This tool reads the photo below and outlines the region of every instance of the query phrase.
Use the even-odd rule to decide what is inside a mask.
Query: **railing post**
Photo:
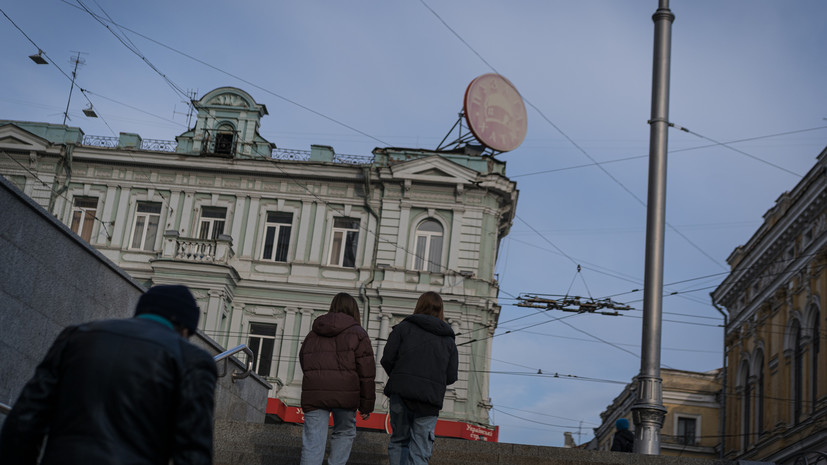
[[[164,239],[162,249],[162,258],[175,258],[176,255],[177,245],[179,235],[178,231],[174,230],[166,230],[164,233]]]

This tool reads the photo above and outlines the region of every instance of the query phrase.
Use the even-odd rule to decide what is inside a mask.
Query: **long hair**
[[[334,296],[330,306],[329,313],[343,313],[353,317],[361,326],[361,318],[357,302],[349,293],[342,292]]]
[[[421,295],[418,300],[413,314],[425,314],[434,316],[444,321],[444,309],[442,297],[437,293],[432,291],[428,291]]]

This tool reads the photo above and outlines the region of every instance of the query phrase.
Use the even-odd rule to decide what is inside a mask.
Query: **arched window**
[[[225,123],[220,125],[217,129],[215,141],[215,153],[220,154],[233,154],[234,131],[231,125]]]
[[[742,440],[742,450],[746,450],[749,444],[751,413],[751,392],[749,380],[750,372],[748,361],[745,360],[741,365],[739,372],[739,379],[738,386],[741,392]]]
[[[755,431],[756,435],[760,435],[764,430],[764,360],[763,351],[759,349],[755,354],[754,371],[756,373],[754,390],[755,404],[755,415],[756,419],[755,426]]]
[[[811,349],[810,364],[811,368],[810,379],[810,393],[811,407],[810,412],[815,413],[816,405],[818,398],[818,377],[819,355],[819,342],[821,337],[820,330],[819,310],[813,308],[812,324]]]
[[[802,411],[803,385],[803,350],[801,328],[799,321],[795,320],[792,325],[790,334],[792,345],[792,374],[793,416],[794,424],[800,423]]]
[[[443,228],[441,224],[435,220],[431,219],[426,219],[419,224],[415,233],[415,253],[413,259],[413,269],[417,270],[435,272],[440,272],[442,268]]]

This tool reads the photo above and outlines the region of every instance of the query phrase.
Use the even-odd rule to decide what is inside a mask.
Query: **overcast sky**
[[[307,1],[147,1],[81,0],[141,56],[134,53],[75,0],[31,0],[0,5],[29,39],[4,17],[0,17],[0,119],[62,122],[71,83],[54,65],[71,75],[70,58],[82,51],[77,81],[102,118],[86,119],[80,111],[90,104],[76,88],[69,109],[70,125],[81,127],[86,134],[108,136],[130,131],[144,138],[170,140],[186,130],[186,100],[176,89],[201,95],[220,86],[243,88],[270,111],[262,121],[261,135],[281,148],[308,150],[311,144],[332,145],[337,153],[367,155],[378,145],[434,149],[456,121],[466,87],[477,75],[498,71],[513,83],[527,102],[528,134],[519,149],[499,155],[520,191],[516,220],[502,244],[497,267],[503,307],[492,356],[491,396],[501,441],[561,446],[564,431],[572,431],[578,443],[591,439],[604,409],[640,369],[641,312],[652,56],[655,0],[524,0]],[[670,121],[692,132],[671,131],[669,141],[665,283],[664,311],[662,365],[680,370],[707,371],[722,366],[722,319],[708,295],[723,278],[729,253],[749,239],[781,193],[792,188],[827,144],[827,1],[673,0],[670,6],[674,13]],[[512,305],[526,292],[616,299],[635,308],[618,317],[537,311]],[[41,48],[54,64],[40,67],[27,58]],[[527,376],[539,371],[561,377]]]

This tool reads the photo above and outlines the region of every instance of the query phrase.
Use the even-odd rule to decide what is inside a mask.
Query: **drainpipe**
[[[726,338],[726,334],[728,323],[728,315],[713,301],[712,306],[721,313],[724,319],[723,344],[722,384],[721,393],[721,403],[719,424],[720,438],[720,445],[719,458],[723,459],[724,457],[725,422],[726,410],[727,371],[727,361]]]
[[[364,301],[365,307],[365,313],[364,320],[366,324],[369,322],[370,312],[370,299],[367,293],[367,287],[373,283],[375,278],[376,263],[378,251],[379,237],[379,225],[380,217],[370,204],[369,201],[372,196],[370,178],[371,177],[370,166],[366,166],[362,168],[365,187],[365,191],[364,204],[369,213],[376,219],[377,224],[375,233],[375,237],[371,261],[371,265],[368,279],[364,282],[360,284],[359,293],[360,300]]]
[[[58,216],[54,209],[57,197],[67,191],[72,175],[72,162],[73,150],[76,144],[69,143],[64,146],[62,158],[56,167],[55,175],[49,201],[48,211],[54,215]],[[65,179],[62,184],[62,186],[58,179],[61,168],[65,174]]]

